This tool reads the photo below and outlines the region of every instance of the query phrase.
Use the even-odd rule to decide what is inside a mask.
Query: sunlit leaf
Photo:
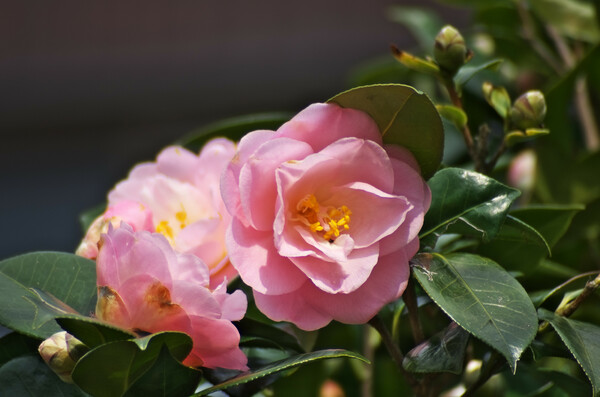
[[[439,254],[420,254],[414,260],[413,273],[426,292],[444,312],[468,332],[492,346],[506,358],[513,372],[516,370],[516,363],[524,350],[532,341],[537,331],[537,318],[535,309],[525,290],[514,278],[496,263],[486,258],[470,254],[458,253],[444,256]]]
[[[428,179],[438,168],[442,158],[444,141],[443,126],[439,115],[430,99],[423,93],[409,86],[397,84],[384,84],[358,87],[339,94],[327,101],[332,102],[344,107],[362,110],[371,116],[377,124],[382,135],[385,143],[401,145],[411,151],[420,165],[423,176]]]
[[[544,135],[547,135],[551,132],[547,129],[535,128],[529,128],[524,131],[517,130],[511,131],[506,134],[504,139],[507,146],[511,147],[519,143],[526,142]]]
[[[478,173],[455,168],[446,168],[435,174],[428,183],[432,193],[432,202],[429,210],[426,214],[424,223],[419,237],[423,238],[431,234],[439,235],[447,232],[463,234],[476,235],[485,241],[493,239],[504,222],[507,213],[511,204],[521,193],[517,190],[506,186],[493,179]]]
[[[539,309],[538,314],[540,319],[546,321],[551,324],[584,371],[592,384],[594,396],[600,396],[600,327],[587,323],[562,317],[544,309]]]
[[[467,123],[468,119],[466,113],[461,109],[457,107],[449,105],[436,105],[436,107],[441,116],[451,121],[459,128],[463,128]]]
[[[407,371],[420,373],[443,372],[447,372],[458,374],[462,372],[465,352],[469,336],[469,334],[455,323],[451,323],[446,329],[441,332],[436,334],[428,340],[420,344],[408,352],[405,356],[403,362],[403,366]]]
[[[342,358],[344,357],[356,359],[369,363],[364,357],[356,353],[345,350],[337,349],[328,349],[299,355],[275,362],[258,370],[245,373],[227,381],[204,390],[194,395],[194,397],[206,396],[215,391],[225,389],[229,387],[239,385],[248,382],[282,371],[319,360],[331,358]]]

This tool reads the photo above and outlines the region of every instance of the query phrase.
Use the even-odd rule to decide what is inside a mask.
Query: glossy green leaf
[[[364,362],[369,363],[367,359],[356,353],[340,349],[327,349],[303,354],[295,356],[272,363],[260,369],[243,374],[227,381],[204,390],[194,395],[194,397],[206,396],[213,392],[248,382],[302,365],[310,363],[319,360],[331,358],[341,358],[346,357],[360,360]]]
[[[237,141],[247,133],[256,130],[276,130],[284,123],[290,119],[293,115],[286,112],[270,112],[266,113],[260,113],[227,118],[197,129],[191,132],[176,142],[176,144],[186,147],[188,149],[196,152],[200,150],[207,140],[217,137],[225,137]]]
[[[600,32],[595,15],[595,11],[593,5],[585,2],[573,0],[531,0],[530,3],[533,10],[538,17],[556,29],[562,34],[570,38],[595,43],[600,40]]]
[[[118,328],[90,317],[72,315],[68,316],[63,316],[56,318],[57,323],[66,331],[74,336],[90,348],[94,348],[105,343],[136,338],[136,335],[126,330]]]
[[[525,290],[512,276],[492,260],[471,254],[458,253],[444,256],[439,254],[419,254],[413,261],[413,274],[427,293],[445,313],[471,334],[487,343],[500,352],[507,360],[514,373],[518,359],[524,350],[532,341],[537,331],[537,318],[535,309]]]
[[[483,71],[488,70],[496,70],[503,61],[502,59],[495,59],[476,66],[465,66],[460,69],[456,75],[454,79],[457,86],[461,87],[477,74]]]
[[[504,222],[507,213],[511,204],[521,193],[517,190],[506,186],[493,179],[478,173],[455,168],[446,168],[438,172],[430,179],[428,183],[432,193],[432,202],[429,210],[426,214],[420,237],[423,238],[433,234],[454,233],[476,235],[486,241],[493,239]]]
[[[463,128],[467,124],[468,120],[466,113],[461,109],[457,107],[449,105],[436,105],[436,109],[437,109],[441,116],[453,122],[458,129]]]
[[[402,145],[411,151],[420,165],[423,176],[428,179],[438,168],[442,158],[444,141],[443,126],[439,115],[432,102],[424,93],[420,92],[409,86],[397,84],[382,84],[355,88],[337,95],[329,100],[343,107],[356,109],[366,112],[376,121],[385,143]]]
[[[40,341],[36,339],[28,337],[22,334],[16,332],[12,332],[0,338],[0,367],[9,361],[20,356],[28,354],[37,354],[37,349],[40,343]]]
[[[61,330],[54,321],[54,316],[77,312],[86,314],[92,312],[96,302],[96,277],[95,262],[72,254],[51,252],[36,252],[7,259],[0,262],[0,324],[31,336],[44,339]]]
[[[408,28],[418,41],[421,48],[425,49],[432,48],[436,36],[443,24],[439,17],[432,11],[424,8],[410,7],[396,5],[389,8],[387,12],[388,19],[401,24]]]
[[[124,340],[112,342],[96,347],[83,356],[77,363],[72,374],[73,381],[83,390],[95,396],[102,397],[121,396],[156,363],[163,346],[167,347],[171,355],[177,360],[182,360],[188,355],[192,348],[192,339],[185,334],[177,332],[162,332],[142,338],[131,340]]]
[[[492,259],[500,264],[505,268],[509,270],[515,270],[527,274],[534,270],[537,266],[542,258],[549,256],[551,253],[550,247],[542,235],[535,229],[526,223],[511,215],[508,215],[495,238],[487,243],[483,243],[477,248],[477,253],[481,255]]]
[[[127,397],[135,397],[139,396],[150,397],[162,397],[166,396],[173,397],[185,397],[191,395],[196,389],[200,381],[202,372],[184,365],[172,356],[168,348],[163,344],[159,355],[151,368],[147,371],[133,384],[125,395]]]
[[[428,340],[420,344],[408,352],[405,356],[403,362],[403,366],[407,371],[420,373],[447,372],[458,374],[462,373],[465,351],[469,336],[467,332],[455,323],[451,323],[446,329],[441,332],[436,334]]]
[[[241,334],[246,338],[245,342],[249,342],[254,347],[276,347],[293,350],[297,352],[304,352],[304,350],[295,336],[285,331],[274,325],[268,324],[246,317],[235,324]]]
[[[594,396],[600,396],[600,327],[587,323],[562,317],[544,309],[539,309],[538,314],[540,319],[546,321],[551,324],[567,347],[571,352],[586,374],[592,384]]]
[[[75,385],[62,382],[50,369],[37,355],[27,355],[11,360],[0,368],[0,395],[9,397],[83,397],[88,395],[82,391]]]

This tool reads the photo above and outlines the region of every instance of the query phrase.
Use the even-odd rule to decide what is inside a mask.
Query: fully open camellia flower
[[[221,199],[219,187],[221,174],[235,153],[235,144],[227,139],[220,138],[209,141],[198,156],[181,147],[168,147],[159,154],[155,163],[144,163],[133,168],[127,179],[119,183],[108,195],[108,207],[106,212],[93,222],[77,251],[79,255],[94,259],[98,253],[97,244],[101,234],[106,232],[109,223],[116,227],[123,221],[127,223],[135,229],[162,233],[177,251],[194,254],[199,257],[209,266],[211,274],[211,287],[216,287],[227,277],[230,281],[236,274],[235,270],[230,264],[226,252],[225,233],[231,219]]]
[[[258,308],[271,319],[289,321],[306,330],[319,329],[334,319],[346,323],[365,323],[387,303],[399,297],[404,290],[409,276],[409,260],[418,250],[418,234],[431,198],[429,189],[420,175],[416,160],[405,148],[383,145],[381,135],[374,121],[365,113],[331,104],[313,104],[275,131],[254,131],[241,140],[236,154],[224,174],[221,187],[224,201],[233,218],[227,237],[227,245],[230,258],[245,283],[252,287]]]
[[[142,333],[153,333],[161,331],[181,331],[191,336],[194,348],[184,361],[186,365],[246,370],[247,358],[239,348],[240,335],[231,321],[240,320],[245,314],[247,303],[245,295],[240,290],[227,294],[225,281],[214,290],[209,289],[209,269],[196,255],[176,253],[162,234],[134,230],[123,222],[119,228],[109,227],[108,233],[102,235],[97,261],[98,300],[95,313],[97,318],[123,328]]]

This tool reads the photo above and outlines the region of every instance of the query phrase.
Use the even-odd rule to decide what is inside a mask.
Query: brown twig
[[[585,286],[581,293],[572,301],[563,307],[557,310],[556,313],[557,314],[564,317],[568,317],[574,313],[579,307],[594,291],[600,287],[600,275],[592,280],[588,281]]]

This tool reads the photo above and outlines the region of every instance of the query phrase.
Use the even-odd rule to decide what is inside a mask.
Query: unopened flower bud
[[[540,127],[546,115],[546,103],[543,93],[537,90],[533,90],[527,92],[516,99],[510,111],[510,117],[512,124],[516,127],[524,130],[530,128]]]
[[[322,385],[319,391],[319,397],[345,397],[345,393],[341,387],[338,383],[328,378]]]
[[[436,37],[434,48],[434,59],[442,69],[454,75],[456,72],[467,60],[469,52],[467,48],[463,37],[457,29],[450,25],[446,25],[441,30]]]
[[[38,350],[42,358],[53,371],[65,382],[72,383],[71,374],[76,362],[89,350],[87,346],[71,335],[64,331],[55,334],[41,343]]]

